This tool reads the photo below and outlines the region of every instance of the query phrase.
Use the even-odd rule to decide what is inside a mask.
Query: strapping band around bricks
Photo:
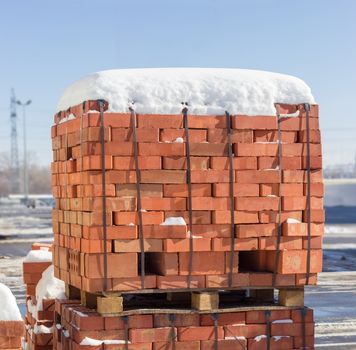
[[[270,322],[271,312],[270,310],[266,310],[265,312],[266,330],[266,349],[269,350],[270,350],[271,346],[270,342],[271,334],[271,324]]]
[[[129,350],[129,329],[128,320],[128,316],[122,316],[122,318],[124,325],[124,329],[125,345],[125,350]]]
[[[182,111],[184,120],[185,133],[186,141],[186,159],[187,175],[188,197],[188,201],[189,223],[189,255],[188,278],[188,288],[192,287],[191,286],[192,265],[193,263],[193,223],[192,200],[191,177],[191,172],[190,151],[189,136],[188,113],[188,108],[184,107]]]
[[[278,194],[279,198],[278,207],[277,239],[276,250],[273,275],[272,286],[275,288],[280,255],[280,245],[282,229],[281,225],[282,205],[282,176],[283,172],[282,157],[282,150],[281,129],[281,125],[280,127],[281,119],[279,110],[279,106],[277,104],[276,108],[277,114],[277,121],[278,127],[277,131],[278,153],[279,180]]]
[[[105,160],[105,138],[104,115],[104,110],[105,100],[97,100],[99,108],[100,116],[100,130],[101,152],[101,163],[102,185],[102,212],[103,234],[103,238],[104,242],[103,246],[104,254],[104,291],[107,291],[108,287],[108,269],[107,264],[108,266],[107,259],[107,232],[106,209],[106,183]]]
[[[301,312],[301,320],[302,320],[301,324],[302,330],[301,329],[302,337],[303,350],[305,350],[307,349],[306,342],[306,324],[305,320],[307,311],[307,308],[305,307],[300,310]]]
[[[229,168],[229,190],[230,202],[231,224],[231,240],[230,259],[229,274],[228,281],[228,285],[231,289],[233,282],[233,270],[234,266],[235,244],[235,216],[234,193],[234,181],[233,158],[232,148],[231,133],[231,118],[230,114],[226,111],[225,113],[226,117],[227,132],[228,140],[228,146]]]
[[[218,329],[218,321],[219,315],[215,313],[214,312],[211,316],[213,320],[214,324],[214,350],[218,350],[219,346]]]
[[[306,114],[306,130],[307,152],[307,229],[308,233],[307,260],[307,264],[306,285],[310,284],[309,283],[310,271],[310,260],[311,256],[310,252],[311,246],[311,189],[310,191],[311,183],[311,176],[310,153],[310,106],[307,102],[304,107]]]
[[[171,333],[170,337],[171,341],[171,348],[172,350],[176,350],[176,341],[177,335],[175,329],[175,325],[176,315],[174,314],[169,314],[168,317],[171,328]]]
[[[144,289],[145,287],[145,252],[144,247],[143,224],[142,214],[141,195],[141,176],[139,167],[138,154],[138,147],[136,131],[136,114],[134,109],[130,106],[131,118],[131,122],[133,134],[133,141],[135,164],[136,181],[137,203],[137,209],[139,225],[139,233],[140,255],[140,266],[141,288]]]

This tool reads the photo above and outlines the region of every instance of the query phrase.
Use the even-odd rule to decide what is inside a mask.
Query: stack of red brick
[[[23,321],[4,321],[0,320],[0,349],[5,350],[22,350],[22,338],[24,335],[24,325]]]
[[[36,298],[36,289],[38,282],[42,279],[42,274],[53,262],[41,261],[34,261],[26,262],[23,263],[23,274],[24,280],[27,285],[27,296],[25,322],[26,329],[25,340],[28,350],[53,350],[53,332],[55,299],[43,299],[41,308],[38,307],[38,301]],[[47,250],[52,251],[52,245],[50,244],[36,243],[32,245],[32,250]]]
[[[103,317],[94,311],[79,305],[77,301],[66,300],[60,301],[56,300],[56,319],[61,322],[55,329],[54,349],[63,350],[89,349],[94,350],[189,350],[239,349],[254,350],[263,350],[267,349],[268,333],[271,350],[301,349],[304,345],[309,349],[314,349],[314,331],[313,310],[304,308],[304,316],[302,315],[303,309],[277,307],[271,310],[268,319],[265,310],[259,309],[244,311],[219,310],[216,314],[189,311],[173,314],[156,313],[132,314],[125,317]],[[128,347],[124,346],[127,340]]]
[[[281,192],[282,231],[276,286],[297,286],[306,284],[307,260],[307,158],[306,114],[303,105],[279,105],[280,113],[299,113],[299,116],[282,116],[280,121],[282,148],[282,165],[278,162],[277,116],[231,116],[233,152],[233,175],[235,210],[235,259],[233,269],[233,287],[271,286],[276,251],[279,202],[279,188]],[[56,208],[53,212],[55,276],[80,289],[92,292],[103,290],[104,264],[102,166],[101,162],[100,117],[96,101],[87,102],[55,115],[55,124],[52,128],[53,157],[52,170],[53,193],[56,200]],[[146,273],[145,288],[154,289],[186,288],[189,262],[189,238],[187,226],[165,226],[161,224],[169,217],[182,217],[189,223],[186,146],[179,138],[185,139],[183,115],[137,115],[138,164],[140,169],[144,244]],[[230,226],[229,167],[226,116],[188,115],[190,144],[193,222],[193,255],[191,288],[219,288],[227,286],[228,281],[231,234]],[[137,208],[136,179],[131,114],[104,112],[105,138],[105,182],[107,234],[108,288],[112,290],[127,290],[140,289],[139,259],[140,249]],[[310,114],[311,196],[310,284],[316,283],[316,274],[321,271],[323,224],[324,220],[321,146],[317,105],[312,105]]]

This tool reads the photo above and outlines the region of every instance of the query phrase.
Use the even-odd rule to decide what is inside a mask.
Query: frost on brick
[[[66,110],[70,107],[88,100],[104,99],[109,102],[109,111],[116,112],[128,112],[133,100],[137,113],[172,114],[181,113],[182,102],[188,102],[189,113],[196,114],[223,114],[226,110],[233,114],[258,115],[276,115],[274,104],[279,103],[297,104],[302,103],[315,103],[310,87],[301,80],[292,76],[269,72],[261,71],[238,69],[204,68],[158,68],[154,69],[129,69],[101,71],[85,77],[75,82],[66,89],[58,104],[57,111]]]
[[[39,249],[41,250],[31,250],[24,259],[24,262],[51,262],[52,260],[52,252],[49,251],[44,249]]]
[[[1,283],[0,284],[0,298],[1,302],[0,313],[0,321],[22,321],[22,318],[19,309],[17,305],[16,299],[9,288],[5,285]]]

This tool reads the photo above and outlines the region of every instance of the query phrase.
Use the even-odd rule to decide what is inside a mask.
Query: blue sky
[[[51,162],[50,139],[50,127],[57,102],[65,87],[74,80],[94,71],[117,68],[186,66],[201,67],[231,67],[269,70],[298,76],[308,83],[321,107],[321,121],[324,145],[324,165],[342,162],[353,162],[356,151],[356,115],[354,104],[356,93],[356,0],[198,0],[115,0],[63,0],[59,1],[37,0],[2,0],[0,4],[0,151],[10,151],[9,95],[11,86],[15,88],[17,97],[23,100],[30,98],[34,101],[28,109],[28,137],[29,149],[37,154],[37,159],[43,164]],[[20,137],[19,146],[21,151],[22,143]],[[21,136],[21,123],[18,130]]]

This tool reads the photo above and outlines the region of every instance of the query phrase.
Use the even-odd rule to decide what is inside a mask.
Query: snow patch
[[[293,320],[291,319],[278,319],[280,320],[275,320],[271,322],[277,324],[293,323]]]
[[[0,298],[1,302],[0,313],[0,320],[3,321],[22,321],[22,319],[19,308],[18,308],[15,296],[14,296],[9,288],[5,285],[1,283],[0,284]]]
[[[52,252],[49,251],[44,249],[39,249],[41,250],[31,250],[24,259],[24,262],[52,262]]]
[[[259,335],[257,336],[253,339],[257,342],[259,342],[263,339],[268,337],[265,335]]]
[[[295,223],[293,224],[300,223],[302,222],[294,218],[288,218],[286,222],[289,224],[292,224]]]
[[[88,337],[86,337],[81,341],[80,345],[91,346],[99,346],[103,344],[108,345],[121,345],[126,343],[125,340],[99,340]],[[129,344],[130,344],[129,340],[128,343]]]
[[[183,217],[168,217],[170,218],[166,218],[165,221],[160,224],[160,225],[173,226],[186,226],[186,223]]]
[[[43,325],[39,325],[35,324],[33,332],[36,334],[48,334],[53,333],[53,327],[47,327]]]
[[[176,138],[173,142],[174,143],[183,143],[184,141],[182,137],[180,137]]]
[[[292,76],[276,73],[255,70],[210,68],[154,68],[152,69],[124,69],[101,71],[82,78],[70,85],[65,91],[59,101],[56,111],[62,111],[88,100],[104,99],[109,102],[109,112],[128,112],[130,107],[134,106],[135,110],[139,113],[174,114],[181,113],[182,108],[181,101],[187,101],[190,114],[223,114],[226,110],[233,114],[258,115],[276,115],[274,103],[287,103],[291,104],[308,103],[315,103],[311,90],[307,84],[300,79]],[[133,101],[129,107],[128,101]]]

